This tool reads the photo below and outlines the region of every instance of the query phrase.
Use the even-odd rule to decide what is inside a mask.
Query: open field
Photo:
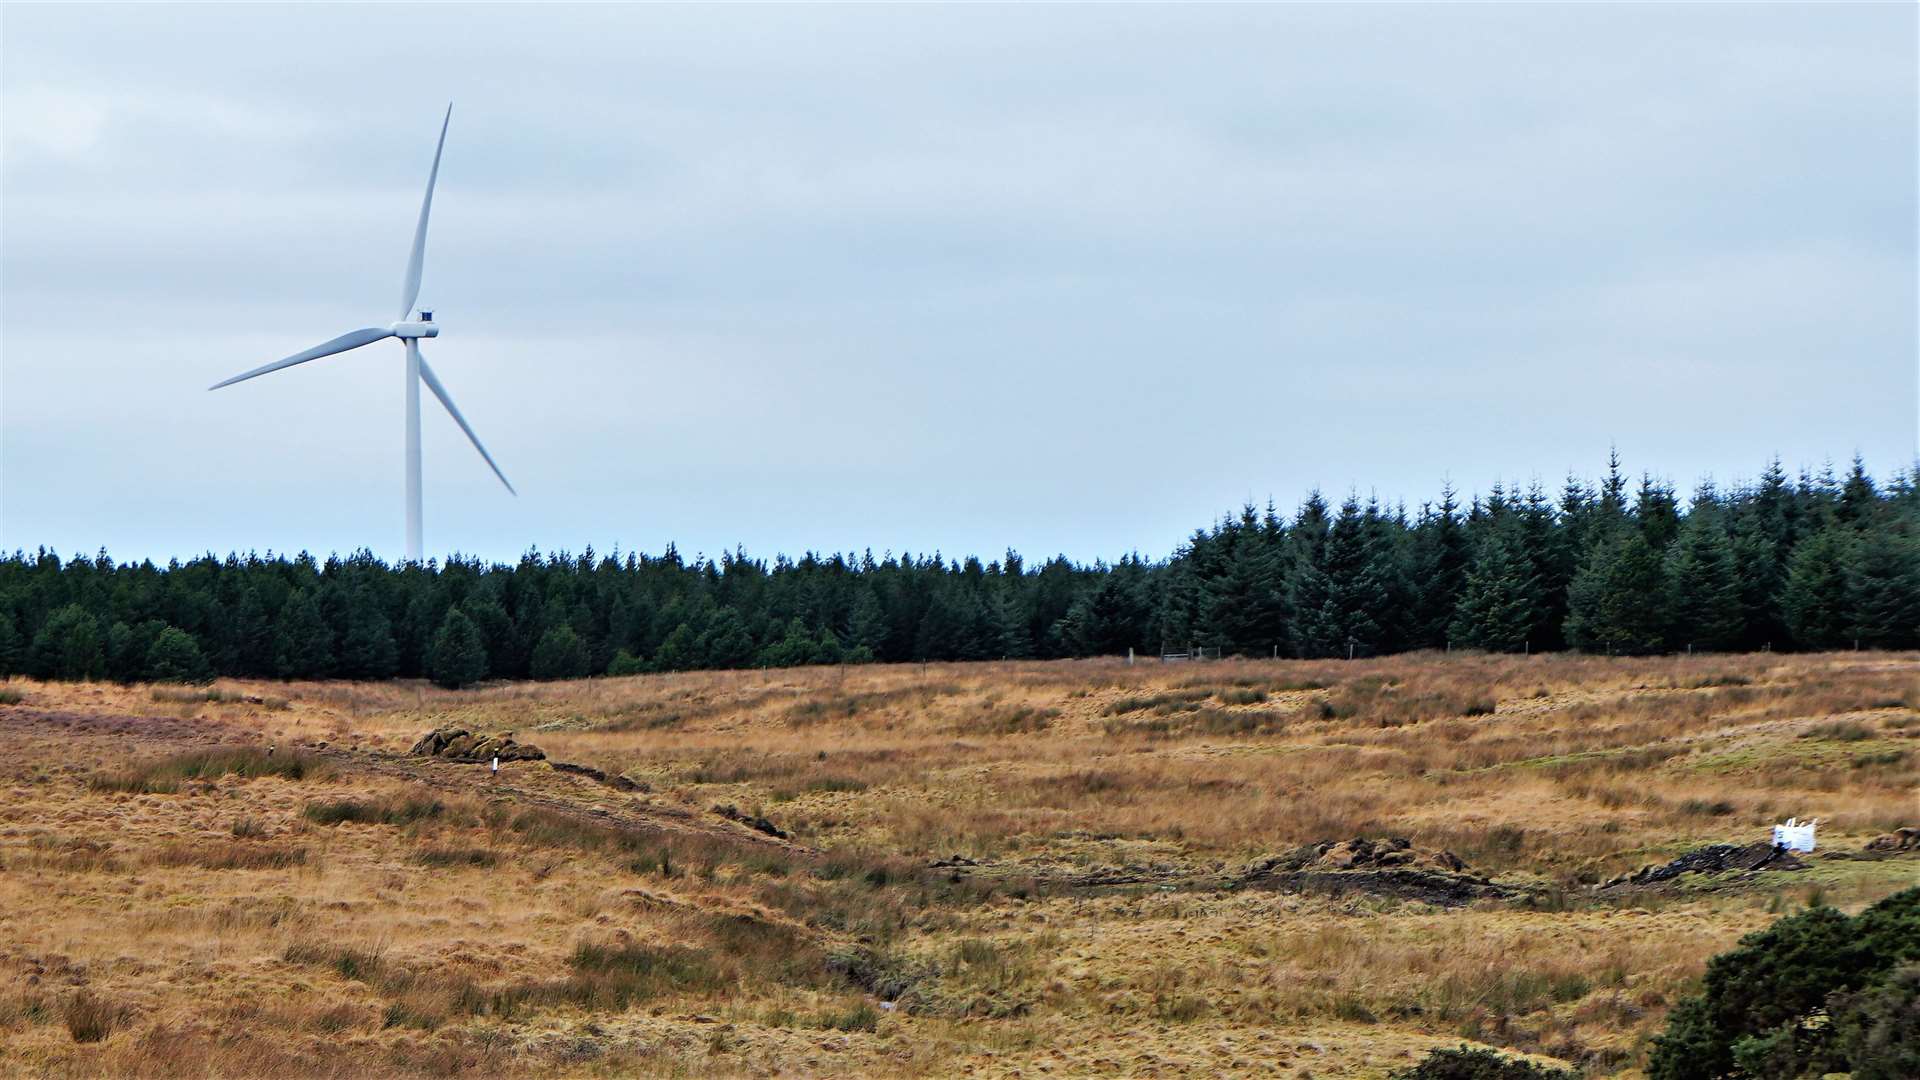
[[[1075,1075],[1377,1077],[1463,1039],[1576,1064],[1596,1075],[1631,1075],[1668,1009],[1718,950],[1814,897],[1852,911],[1920,880],[1920,856],[1858,857],[1870,838],[1920,821],[1920,653],[1680,658],[1414,656],[1346,663],[1289,661],[1127,666],[1115,661],[827,668],[675,675],[446,691],[410,684],[220,683],[209,689],[10,682],[0,705],[0,1073],[41,1075]],[[1821,851],[1801,870],[1682,877],[1657,889],[1594,888],[1614,876],[1713,842],[1751,842],[1788,816],[1821,818]],[[418,736],[444,724],[501,733],[638,785],[635,791],[530,761],[488,769],[407,755]],[[1294,872],[1273,862],[1300,844],[1405,836],[1415,852],[1452,852],[1465,871]],[[1476,900],[1424,894],[1433,882],[1491,882]]]

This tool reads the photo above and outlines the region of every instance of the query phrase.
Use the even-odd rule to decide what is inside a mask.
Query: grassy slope
[[[24,700],[0,715],[0,1071],[85,1075],[483,1073],[881,1074],[1142,1073],[1379,1076],[1431,1045],[1467,1038],[1626,1072],[1708,956],[1814,892],[1851,909],[1920,878],[1916,861],[1816,860],[1814,871],[1600,900],[1585,885],[1707,842],[1754,839],[1786,815],[1822,818],[1822,845],[1843,850],[1920,817],[1920,656],[1842,654],[1675,659],[1413,657],[1351,663],[1001,664],[698,674],[443,692],[424,687],[221,683],[215,693],[14,683]],[[1193,887],[1261,855],[1352,835],[1399,835],[1459,853],[1480,872],[1541,887],[1543,903],[1458,909]],[[448,722],[513,733],[558,757],[625,774],[651,790],[633,796],[531,763],[486,770],[398,758],[425,728]],[[76,1043],[65,1014],[82,989],[115,1029],[103,1042]],[[206,754],[211,747],[277,745],[275,762],[322,741],[301,769]],[[779,844],[710,812],[717,803],[770,818],[794,836]],[[1075,878],[1115,872],[1150,882],[1130,889],[1073,889]],[[956,854],[982,863],[957,882],[920,868]]]

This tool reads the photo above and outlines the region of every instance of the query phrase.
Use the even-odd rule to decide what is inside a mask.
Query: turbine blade
[[[426,236],[434,190],[452,108],[450,102],[444,119],[417,225],[408,263],[403,292],[403,305],[398,317],[403,320],[412,312],[420,291]]]
[[[319,358],[347,351],[393,336],[391,329],[370,327],[352,331],[304,351],[214,384],[208,390],[215,390],[262,375]]]
[[[423,356],[420,362],[420,371],[423,381],[449,413],[508,491],[517,497],[517,493],[459,410],[426,361]]]

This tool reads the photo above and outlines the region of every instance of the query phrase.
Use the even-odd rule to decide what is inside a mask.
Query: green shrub
[[[1650,1080],[1721,1080],[1732,1077],[1772,1080],[1872,1067],[1870,1053],[1879,1032],[1897,1032],[1901,1023],[1914,1024],[1911,999],[1903,1021],[1897,999],[1907,978],[1901,965],[1920,960],[1920,887],[1895,894],[1852,918],[1824,906],[1779,920],[1710,962],[1702,994],[1685,1000],[1671,1013],[1666,1031],[1657,1038],[1647,1069]],[[1856,1062],[1854,1054],[1870,1055]]]

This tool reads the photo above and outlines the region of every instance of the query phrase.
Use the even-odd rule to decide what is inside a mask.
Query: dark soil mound
[[[1887,854],[1920,850],[1920,827],[1903,827],[1893,832],[1877,837],[1865,846],[1866,852]]]
[[[501,762],[544,760],[546,755],[536,746],[517,743],[508,735],[477,735],[463,728],[449,727],[434,730],[421,738],[411,749],[413,755],[437,757],[448,761],[487,763],[497,756]]]
[[[1777,849],[1766,841],[1745,845],[1719,844],[1695,849],[1666,864],[1651,864],[1598,885],[1599,890],[1652,886],[1668,882],[1688,873],[1755,872],[1763,870],[1793,871],[1806,869],[1807,865],[1786,849]]]
[[[1525,890],[1469,873],[1464,862],[1448,851],[1415,848],[1407,838],[1357,839],[1339,842],[1327,841],[1305,845],[1283,854],[1256,861],[1239,876],[1244,887],[1335,896],[1366,895],[1389,896],[1447,907],[1461,906],[1481,899],[1509,899],[1525,894]]]

